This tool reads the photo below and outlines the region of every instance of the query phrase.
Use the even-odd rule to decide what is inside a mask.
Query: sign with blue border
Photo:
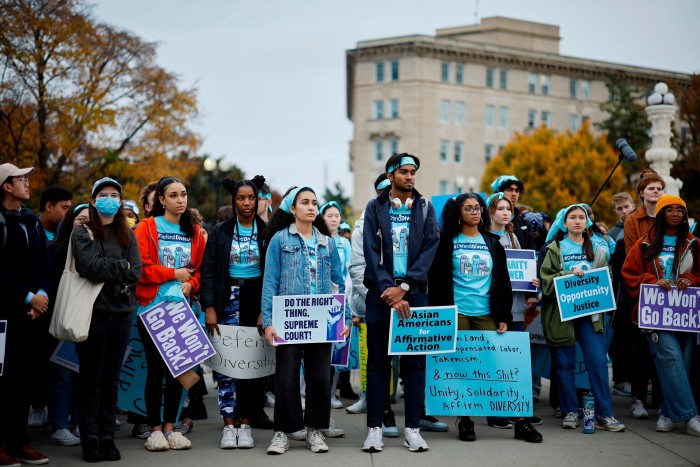
[[[537,288],[532,283],[532,279],[537,278],[537,265],[536,252],[533,250],[511,249],[506,249],[507,265],[511,283],[512,291],[536,292]]]
[[[590,315],[615,310],[616,306],[608,267],[586,270],[582,278],[572,274],[555,278],[554,284],[562,322]]]
[[[419,307],[411,308],[411,317],[407,319],[399,319],[396,310],[391,310],[389,355],[417,354],[428,354],[454,352],[456,344],[457,326],[457,308],[453,306],[444,306],[442,307]]]

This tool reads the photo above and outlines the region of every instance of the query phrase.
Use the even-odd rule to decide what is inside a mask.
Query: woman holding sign
[[[162,302],[187,299],[199,290],[200,278],[200,269],[205,243],[200,227],[194,221],[188,206],[187,189],[176,177],[164,177],[159,180],[155,193],[154,205],[147,218],[138,224],[135,230],[143,263],[143,272],[136,290],[136,297],[138,302],[137,315]],[[148,369],[144,395],[148,422],[151,428],[151,434],[145,444],[146,450],[155,451],[189,449],[192,443],[180,433],[173,430],[181,404],[183,387],[181,383],[173,377],[140,318],[136,324],[144,347]]]
[[[622,270],[624,281],[635,304],[632,318],[634,323],[639,323],[639,310],[640,288],[642,284],[656,284],[668,292],[674,287],[679,291],[700,285],[700,248],[697,241],[689,231],[686,203],[678,196],[666,194],[659,197],[652,227],[648,234],[634,244],[625,261]],[[688,378],[693,350],[697,337],[696,332],[684,332],[660,328],[648,333],[649,346],[657,368],[664,396],[655,431],[668,432],[673,431],[675,422],[686,421],[686,433],[700,437],[700,421]]]
[[[624,430],[625,426],[614,418],[609,387],[603,313],[598,313],[562,322],[554,282],[555,278],[572,275],[581,278],[586,271],[607,266],[606,250],[592,242],[588,230],[592,223],[586,212],[586,204],[575,204],[559,211],[547,238],[556,238],[546,248],[546,255],[540,271],[543,295],[541,316],[543,329],[548,345],[552,348],[553,362],[556,366],[561,409],[565,416],[561,427],[575,429],[578,423],[578,403],[574,373],[576,353],[575,342],[579,342],[588,373],[591,391],[595,398],[596,428],[615,432]]]
[[[260,316],[262,291],[261,246],[265,223],[258,214],[259,191],[266,179],[259,175],[250,180],[234,181],[226,178],[221,185],[231,193],[235,216],[215,226],[205,249],[202,267],[201,303],[206,314],[205,321],[207,329],[212,336],[220,333],[218,325],[255,327]],[[224,426],[220,447],[224,449],[239,448],[254,448],[254,443],[250,423],[253,418],[264,412],[263,378],[244,380],[238,380],[214,371],[214,378],[218,385],[218,403]]]
[[[331,343],[278,344],[277,330],[272,326],[272,305],[274,295],[311,295],[332,293],[333,283],[338,285],[340,293],[344,292],[342,268],[335,243],[328,235],[328,231],[321,217],[317,217],[317,199],[314,191],[308,187],[295,187],[285,195],[279,208],[270,221],[265,232],[266,255],[262,305],[262,322],[268,342],[277,347],[275,380],[276,398],[274,413],[275,436],[267,450],[268,454],[282,454],[289,448],[286,434],[301,431],[306,427],[306,446],[316,453],[328,451],[321,429],[329,428],[330,414],[330,379]],[[302,416],[299,376],[302,358],[304,362],[304,373],[307,394],[305,412]],[[351,319],[347,306],[345,312],[345,324],[342,335],[348,337]]]

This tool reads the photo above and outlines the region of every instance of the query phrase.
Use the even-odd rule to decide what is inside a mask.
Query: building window
[[[590,116],[584,115],[581,118],[581,123],[582,125],[587,122],[590,122]]]
[[[495,70],[492,68],[487,68],[486,71],[486,87],[491,88],[495,87],[494,86],[494,76]]]
[[[441,65],[441,81],[444,82],[449,82],[449,63],[447,62],[442,62]]]
[[[450,141],[445,140],[441,140],[440,143],[440,161],[445,162],[448,160],[449,142]]]
[[[494,146],[493,144],[486,144],[485,147],[485,161],[487,161],[487,162],[491,160],[493,156]]]
[[[449,182],[445,180],[440,180],[439,185],[439,193],[442,194],[448,194]]]
[[[450,123],[451,119],[451,102],[448,100],[440,100],[440,119],[441,123]]]
[[[464,82],[464,64],[458,63],[455,66],[455,79],[457,84],[463,84]]]
[[[379,162],[383,161],[384,157],[383,156],[383,144],[382,140],[375,140],[374,142],[374,146],[375,160]]]
[[[374,114],[375,120],[380,120],[384,118],[384,104],[383,100],[378,100],[374,101]]]
[[[392,119],[400,118],[399,117],[399,100],[397,99],[390,99],[390,114]]]
[[[462,142],[456,141],[454,147],[454,158],[455,162],[460,163],[462,162],[463,156],[464,143]]]
[[[455,104],[455,123],[458,124],[463,124],[465,120],[465,103],[462,101],[456,101]]]
[[[532,94],[535,94],[537,90],[537,85],[538,75],[535,73],[529,73],[528,78],[528,92]]]
[[[493,127],[494,126],[495,114],[495,106],[491,105],[486,105],[485,110],[485,126],[489,128]]]
[[[498,150],[498,154],[502,154],[504,150],[504,145],[499,145]]]
[[[584,100],[589,100],[590,98],[591,86],[591,82],[588,80],[581,80],[580,84],[581,90],[581,99]]]
[[[536,120],[537,112],[536,110],[529,109],[531,110],[528,110],[528,118],[527,127],[531,129],[535,128],[536,124]]]
[[[502,129],[507,129],[508,127],[509,111],[508,107],[503,107],[503,106],[499,108],[499,128]]]
[[[500,89],[508,89],[508,70],[501,69],[500,72]]]
[[[398,139],[390,139],[389,141],[390,149],[390,153],[391,155],[399,153],[398,148]]]
[[[376,83],[380,83],[384,81],[384,63],[382,62],[377,62],[375,65],[375,71]]]
[[[399,79],[399,62],[400,61],[396,60],[390,62],[391,66],[391,80],[394,81],[398,81]]]
[[[570,79],[569,88],[569,92],[570,98],[575,99],[576,99],[577,95],[577,80],[575,79]]]
[[[548,127],[551,127],[551,116],[550,112],[546,111],[542,111],[541,114],[541,120],[544,125]]]
[[[541,91],[543,95],[549,95],[551,92],[551,76],[549,75],[543,75],[542,78]]]
[[[570,114],[568,120],[568,124],[569,128],[572,132],[576,132],[578,129],[578,124],[579,118],[578,120],[578,115],[574,114]]]

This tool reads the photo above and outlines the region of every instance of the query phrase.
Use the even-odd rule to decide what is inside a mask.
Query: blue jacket
[[[391,231],[389,191],[388,187],[381,195],[368,203],[365,212],[363,231],[363,248],[366,266],[363,283],[369,291],[380,294],[390,287],[395,287],[393,275],[393,254],[391,238]],[[410,293],[427,293],[428,280],[427,275],[439,243],[437,220],[433,206],[429,203],[414,188],[413,193],[414,201],[411,210],[406,281],[411,289]],[[427,203],[427,208],[424,215],[423,203]]]
[[[272,325],[272,304],[274,296],[285,295],[311,295],[311,285],[307,251],[302,237],[294,223],[288,227],[276,233],[271,239],[266,251],[262,299],[262,320],[264,329]],[[334,241],[322,234],[314,227],[317,240],[317,294],[332,294],[332,283],[338,286],[340,295],[344,293],[345,287],[340,258]],[[345,306],[345,321],[347,325],[351,324],[350,308]]]

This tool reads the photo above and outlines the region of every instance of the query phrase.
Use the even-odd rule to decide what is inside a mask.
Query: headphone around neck
[[[391,205],[394,209],[400,209],[403,205],[402,201],[398,198],[393,198],[390,196],[389,198]],[[405,205],[406,209],[411,209],[413,204],[413,198],[408,198],[406,201]],[[391,191],[390,194],[391,196]]]

